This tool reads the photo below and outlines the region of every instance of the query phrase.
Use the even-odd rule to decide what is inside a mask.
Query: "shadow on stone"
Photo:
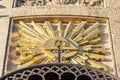
[[[0,5],[0,9],[5,8],[7,7],[5,6]]]
[[[9,15],[0,15],[0,18],[5,17],[9,17]]]

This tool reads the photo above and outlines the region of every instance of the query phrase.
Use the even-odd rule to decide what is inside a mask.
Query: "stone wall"
[[[0,63],[1,61],[0,68],[0,75],[2,75],[3,66],[4,58],[7,49],[6,45],[7,46],[9,45],[7,40],[9,39],[8,34],[8,33],[10,29],[10,21],[12,17],[14,17],[33,16],[52,15],[76,15],[89,17],[93,16],[94,17],[102,17],[107,18],[109,19],[109,23],[111,32],[112,39],[114,52],[115,57],[115,61],[116,65],[115,64],[116,71],[116,75],[119,76],[120,76],[120,58],[119,60],[120,54],[119,56],[120,50],[120,44],[119,46],[120,38],[120,6],[120,1],[118,0],[106,0],[106,8],[104,7],[99,7],[85,6],[81,6],[69,5],[71,6],[63,5],[54,5],[38,6],[34,6],[18,7],[13,7],[14,0],[1,0],[0,3],[0,45],[0,56],[1,54]]]

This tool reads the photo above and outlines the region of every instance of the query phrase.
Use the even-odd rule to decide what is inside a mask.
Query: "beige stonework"
[[[1,2],[0,0],[0,5],[5,6],[5,8],[0,8],[0,57],[1,55],[0,62],[0,75],[2,75],[3,66],[4,58],[7,49],[6,45],[7,46],[9,45],[7,39],[8,41],[8,33],[10,29],[10,26],[11,18],[18,17],[28,17],[37,16],[54,15],[69,15],[73,15],[89,17],[100,17],[107,18],[109,20],[109,24],[112,38],[112,41],[115,58],[115,63],[116,75],[120,77],[120,58],[119,60],[120,54],[120,4],[119,6],[120,2],[119,0],[105,0],[106,4],[105,3],[105,7],[90,6],[66,5],[54,5],[38,6],[34,6],[18,7],[14,7],[13,9],[13,0],[2,0]]]

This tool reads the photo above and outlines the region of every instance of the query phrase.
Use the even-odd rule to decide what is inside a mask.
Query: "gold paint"
[[[34,21],[30,22],[29,24],[21,20],[20,23],[19,28],[19,32],[14,34],[13,33],[13,37],[18,36],[21,38],[16,42],[18,47],[16,47],[16,54],[20,56],[20,57],[16,62],[20,68],[25,67],[32,65],[42,64],[51,63],[55,63],[57,62],[58,54],[58,50],[57,46],[60,45],[61,47],[61,57],[62,63],[67,63],[65,62],[77,64],[86,65],[107,71],[107,67],[101,63],[99,62],[101,61],[105,61],[105,54],[107,53],[105,48],[104,47],[104,46],[99,44],[102,39],[100,35],[101,35],[101,31],[99,27],[99,23],[103,21],[98,20],[100,21],[99,22],[95,22],[95,20],[92,21],[93,24],[89,26],[86,27],[86,26],[90,21],[88,18],[86,21],[82,21],[82,19],[79,20],[75,19],[70,20],[65,18],[63,21],[60,17],[57,21],[54,17],[53,20],[52,22],[52,20],[48,18],[48,20],[42,19],[44,21],[41,21],[42,23],[41,25],[39,24]],[[45,23],[43,23],[44,22],[45,20]]]

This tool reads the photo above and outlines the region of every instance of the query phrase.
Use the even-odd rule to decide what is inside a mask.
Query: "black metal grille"
[[[114,76],[110,74],[96,69],[89,67],[80,65],[68,64],[46,64],[42,65],[39,65],[26,68],[19,70],[16,71],[6,75],[1,78],[0,80],[120,80],[120,78]]]

